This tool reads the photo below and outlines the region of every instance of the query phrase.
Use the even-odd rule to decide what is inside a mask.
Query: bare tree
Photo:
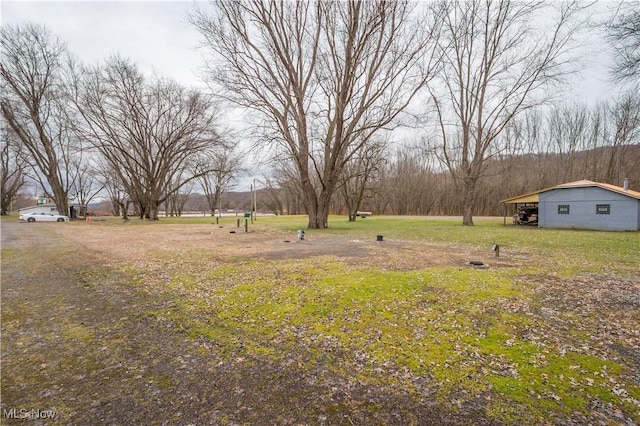
[[[274,179],[265,175],[262,180],[264,184],[264,188],[263,191],[265,195],[264,203],[268,209],[276,215],[280,215],[284,214],[283,189],[276,184]]]
[[[392,214],[404,215],[415,214],[427,214],[434,213],[438,189],[435,185],[434,174],[432,166],[429,162],[430,157],[421,155],[421,147],[411,144],[404,144],[398,148],[388,161],[385,176],[388,182],[379,184],[386,191],[381,194],[382,198],[389,201],[389,207]]]
[[[579,168],[576,163],[578,159],[577,153],[584,150],[589,124],[589,116],[587,108],[583,105],[570,104],[556,107],[551,110],[548,115],[547,126],[547,132],[548,138],[554,149],[559,159],[562,163],[562,167],[555,167],[555,182],[567,182],[578,178]]]
[[[64,90],[61,77],[64,69],[66,50],[62,42],[43,26],[32,24],[27,24],[21,27],[3,26],[0,30],[0,43],[1,49],[0,74],[2,81],[2,94],[1,105],[2,113],[9,125],[18,136],[25,149],[29,152],[29,159],[34,172],[32,177],[41,183],[44,190],[50,193],[56,204],[58,211],[62,214],[68,214],[68,193],[71,185],[68,166],[75,151],[72,128],[64,102]]]
[[[300,182],[299,176],[294,165],[285,158],[278,158],[272,164],[271,178],[265,177],[264,181],[267,191],[267,198],[277,197],[277,199],[269,202],[274,207],[282,214],[299,214],[306,213],[304,205],[305,197]]]
[[[372,195],[376,175],[382,166],[384,161],[384,151],[385,143],[373,140],[351,158],[345,166],[341,177],[340,188],[345,205],[348,211],[349,221],[352,222],[356,220],[357,214],[364,200]]]
[[[580,8],[574,3],[563,4],[554,19],[545,19],[551,27],[545,28],[533,25],[542,21],[540,14],[547,4],[539,1],[526,1],[520,2],[484,0],[442,1],[433,6],[443,24],[443,30],[436,47],[444,58],[437,74],[442,85],[430,89],[437,110],[441,135],[441,156],[451,172],[462,184],[464,197],[463,224],[472,226],[478,180],[485,174],[486,160],[502,152],[505,148],[499,141],[509,142],[499,136],[507,126],[518,114],[539,104],[544,100],[542,89],[551,82],[559,81],[566,71],[563,62],[569,59],[567,55],[576,29],[572,24],[572,19]]]
[[[315,1],[275,2],[259,0],[231,0],[215,2],[213,15],[199,10],[191,19],[205,39],[204,45],[216,54],[209,66],[210,78],[225,89],[223,95],[235,105],[251,109],[259,115],[258,128],[267,146],[279,145],[295,166],[309,218],[308,228],[327,228],[330,200],[336,190],[344,165],[379,132],[393,126],[430,75],[431,58],[426,56],[432,52],[427,47],[432,41],[432,24],[418,21],[413,2],[405,1]]]
[[[123,221],[128,221],[128,210],[131,203],[130,197],[127,193],[124,185],[120,180],[120,175],[118,171],[113,169],[112,164],[101,158],[99,158],[97,166],[101,180],[101,182],[108,196],[111,203],[112,213],[115,216],[122,216]]]
[[[552,182],[547,182],[547,186],[573,180],[586,178],[598,181],[622,185],[622,170],[627,151],[640,140],[640,100],[637,95],[622,95],[618,100],[590,107],[579,104],[558,105],[549,111],[544,130],[547,139],[550,143],[551,155],[547,164],[546,174],[553,177]]]
[[[0,206],[0,215],[7,215],[10,210],[13,201],[25,184],[25,172],[27,165],[21,153],[21,145],[16,135],[6,123],[3,123],[0,133],[0,183],[1,187]]]
[[[105,66],[86,71],[76,86],[75,99],[78,111],[85,120],[83,134],[110,165],[110,169],[116,172],[128,195],[137,206],[141,218],[158,220],[158,207],[174,192],[199,176],[184,173],[186,169],[194,170],[194,162],[199,154],[217,144],[218,138],[214,129],[216,111],[208,98],[198,92],[188,90],[172,81],[157,79],[148,82],[131,62],[113,56]],[[198,173],[203,174],[209,170],[200,168]]]
[[[627,176],[621,176],[621,163],[627,149],[631,145],[635,143],[640,143],[640,96],[636,94],[634,95],[626,95],[614,103],[614,105],[608,111],[613,122],[612,133],[604,135],[611,149],[611,155],[606,170],[605,181],[613,184],[622,185],[623,178]]]
[[[614,66],[612,70],[614,79],[622,82],[627,81],[637,85],[640,84],[640,9],[636,1],[624,1],[620,2],[616,13],[610,22],[606,24],[609,40],[617,53],[613,56]]]
[[[368,205],[370,210],[377,214],[386,214],[391,203],[389,195],[393,193],[392,185],[390,177],[391,169],[390,161],[384,161],[381,166],[377,176],[376,182],[370,198],[368,201]]]
[[[165,201],[164,205],[165,209],[165,215],[173,217],[176,216],[182,216],[186,204],[194,189],[194,182],[192,181],[187,184],[182,186],[180,190],[171,190],[172,186],[180,185],[184,178],[180,175],[175,178],[173,185],[169,187],[169,192],[170,194]]]
[[[70,190],[70,195],[72,199],[76,199],[79,205],[80,211],[77,213],[81,216],[86,216],[88,209],[88,205],[102,192],[106,185],[104,179],[101,179],[96,167],[90,162],[84,159],[82,153],[78,153],[74,158],[71,165],[72,183]]]
[[[242,170],[242,158],[235,150],[235,146],[227,143],[222,143],[219,148],[201,157],[200,163],[206,166],[209,172],[201,175],[198,180],[203,190],[212,216],[215,214],[215,210],[220,208],[220,201],[223,192],[230,189],[233,181]]]

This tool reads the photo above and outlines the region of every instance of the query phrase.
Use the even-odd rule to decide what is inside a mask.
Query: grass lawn
[[[502,221],[478,221],[475,227],[462,227],[457,220],[433,220],[418,218],[373,217],[350,223],[342,217],[331,217],[329,230],[307,230],[307,237],[330,234],[369,239],[382,234],[386,240],[411,240],[458,247],[490,248],[499,243],[504,257],[514,252],[529,259],[512,267],[481,269],[458,267],[437,267],[407,271],[384,270],[344,263],[330,256],[283,262],[249,259],[193,274],[186,270],[174,275],[165,290],[169,297],[180,294],[179,301],[172,309],[154,313],[180,323],[193,338],[203,337],[217,342],[237,356],[237,351],[268,357],[283,357],[304,347],[308,353],[300,368],[311,368],[329,352],[341,354],[327,366],[333,373],[384,386],[402,386],[418,392],[415,383],[426,377],[435,390],[433,397],[442,404],[461,404],[468,399],[485,400],[490,417],[509,423],[552,421],[574,415],[586,415],[600,403],[621,409],[636,422],[640,422],[639,354],[628,360],[624,354],[638,350],[640,316],[637,291],[640,283],[640,235],[636,232],[625,233],[543,229],[503,226]],[[279,227],[292,232],[305,227],[306,217],[259,217],[254,225]],[[636,298],[628,305],[611,293],[628,282],[627,293]],[[609,345],[625,347],[619,352]]]
[[[461,226],[459,220],[400,217],[369,217],[350,224],[345,217],[331,216],[329,230],[306,230],[311,245],[326,238],[336,244],[364,240],[370,249],[360,257],[346,257],[328,252],[273,258],[263,248],[252,254],[239,254],[231,248],[214,253],[199,247],[188,247],[179,252],[148,248],[133,261],[125,256],[85,272],[89,285],[100,286],[105,276],[118,276],[125,285],[158,302],[144,310],[144,316],[172,326],[207,351],[214,351],[227,363],[266,363],[287,366],[314,380],[341,384],[344,390],[362,386],[380,388],[419,404],[434,404],[454,414],[472,411],[491,424],[553,424],[605,422],[609,424],[640,424],[640,233],[542,229],[502,225],[502,219],[478,221],[474,227]],[[84,239],[92,232],[114,233],[126,226],[128,235],[170,234],[213,224],[211,218],[163,218],[158,222],[72,224]],[[306,229],[306,216],[288,217],[259,217],[249,230],[256,235],[290,235],[293,241],[297,229]],[[373,414],[383,409],[381,402],[361,395],[348,402],[323,401],[326,416],[359,408]],[[477,268],[453,259],[457,252],[483,258],[486,267]],[[233,229],[236,218],[222,218],[218,225]],[[494,257],[492,245],[500,245],[500,257]],[[239,246],[251,244],[238,234]],[[376,235],[384,235],[384,242],[375,243]],[[433,264],[424,262],[433,255]]]

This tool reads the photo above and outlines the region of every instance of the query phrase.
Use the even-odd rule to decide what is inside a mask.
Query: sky
[[[1,24],[19,24],[29,21],[45,24],[49,29],[66,43],[70,51],[87,63],[94,64],[105,59],[110,55],[118,53],[135,61],[144,73],[150,74],[154,72],[165,77],[171,77],[188,86],[205,87],[204,83],[198,78],[198,70],[202,64],[202,50],[196,49],[200,39],[197,31],[188,21],[188,14],[194,7],[194,1],[10,1],[0,0]]]
[[[18,24],[28,21],[43,23],[68,44],[69,49],[84,61],[93,64],[117,53],[134,60],[143,71],[148,74],[155,72],[165,77],[171,77],[185,85],[206,88],[206,84],[198,77],[203,61],[204,50],[197,48],[200,38],[197,31],[188,21],[188,14],[198,4],[195,0],[171,1],[152,0],[142,1],[121,0],[117,1],[60,1],[0,0],[0,16],[2,24]],[[583,33],[588,43],[583,49],[582,72],[573,78],[570,92],[578,101],[596,102],[612,95],[612,85],[608,82],[607,55],[606,43],[599,37],[598,31],[590,30]],[[605,14],[615,10],[615,2],[599,0],[591,11],[592,15]],[[200,5],[207,4],[199,0]]]

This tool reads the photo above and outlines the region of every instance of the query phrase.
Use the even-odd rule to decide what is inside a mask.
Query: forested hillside
[[[583,151],[516,155],[492,159],[487,166],[486,175],[479,183],[475,215],[503,215],[500,200],[563,183],[584,179],[621,186],[624,178],[630,178],[630,188],[640,189],[640,144],[620,147],[606,147]],[[398,151],[394,159],[388,162],[380,172],[376,181],[371,183],[368,189],[369,195],[362,203],[362,210],[371,211],[376,214],[413,215],[461,215],[463,199],[459,184],[448,171],[437,172],[420,156],[417,148],[403,148]],[[304,213],[300,197],[291,186],[258,191],[258,209],[281,213]],[[344,198],[338,195],[333,201],[333,212],[346,213]],[[238,206],[245,204],[249,207],[250,193],[232,195],[230,199],[238,200]]]

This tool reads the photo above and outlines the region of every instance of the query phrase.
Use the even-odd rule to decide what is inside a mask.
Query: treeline
[[[618,152],[611,148],[600,148],[588,151],[573,152],[569,157],[563,154],[551,153],[519,155],[508,159],[494,160],[490,168],[502,173],[482,180],[479,184],[476,202],[476,214],[482,216],[502,215],[503,210],[500,200],[550,187],[559,184],[584,179],[621,185],[621,182],[598,178],[602,172],[592,172],[595,164],[616,161],[621,175],[630,179],[632,189],[640,189],[640,145],[626,146]],[[404,155],[400,161],[394,161],[391,166],[391,175],[379,182],[379,187],[363,205],[363,210],[369,210],[379,214],[425,215],[462,215],[463,201],[459,186],[448,172],[435,173],[421,164],[416,158]],[[408,168],[412,171],[411,175],[400,172]],[[337,211],[344,211],[337,202]],[[619,162],[614,159],[619,156]]]
[[[601,179],[609,163],[613,162],[620,171],[620,176],[630,178],[630,187],[636,190],[640,189],[640,145],[626,145],[619,150],[609,147],[575,152],[570,155],[558,153],[525,154],[492,161],[490,168],[501,172],[498,176],[488,177],[480,182],[476,202],[476,214],[482,216],[503,215],[501,200],[563,183],[585,179],[622,186],[620,180]],[[462,215],[463,201],[459,185],[449,172],[436,172],[413,153],[421,151],[417,148],[403,147],[398,149],[398,156],[387,164],[377,181],[372,183],[369,196],[362,202],[361,209],[376,214],[401,215]],[[282,188],[267,188],[258,192],[258,209],[278,214],[303,214],[305,210],[299,194]],[[343,197],[337,196],[332,203],[332,212],[338,214],[348,214]],[[234,206],[250,207],[250,193],[236,193],[233,198],[237,202]],[[602,169],[593,168],[600,164]]]
[[[114,55],[95,65],[81,63],[67,48],[64,42],[42,25],[29,23],[21,26],[3,26],[0,30],[0,84],[2,88],[0,124],[1,147],[0,156],[2,192],[0,211],[5,215],[19,194],[31,188],[36,196],[52,199],[61,214],[68,214],[70,205],[79,203],[81,211],[95,199],[109,198],[112,212],[126,219],[130,210],[142,218],[157,220],[162,205],[168,205],[175,210],[194,187],[205,193],[209,209],[218,206],[220,194],[229,186],[241,167],[237,152],[220,122],[220,104],[212,95],[181,85],[169,78],[144,75],[133,61]]]
[[[546,113],[532,110],[520,120],[514,121],[505,134],[504,150],[497,152],[487,161],[478,185],[475,203],[475,215],[501,215],[503,211],[500,200],[568,182],[584,179],[621,186],[624,178],[628,178],[632,189],[640,189],[640,97],[624,96],[621,100],[592,106],[574,104],[548,109]],[[358,209],[381,214],[406,215],[462,215],[464,200],[459,177],[449,171],[426,141],[381,152],[368,182],[364,185],[365,193]],[[266,180],[267,188],[259,198],[272,211],[278,213],[303,213],[302,195],[289,175],[280,170],[281,179]],[[341,190],[332,201],[332,212],[345,214],[349,213],[349,203]]]
[[[615,147],[603,147],[567,152],[545,152],[537,154],[521,154],[492,160],[487,169],[488,176],[480,182],[476,202],[477,214],[481,216],[503,215],[501,200],[563,183],[585,179],[621,186],[623,178],[629,178],[631,189],[640,190],[640,144]],[[393,158],[385,162],[367,188],[367,194],[359,209],[387,215],[461,215],[464,206],[459,185],[448,171],[435,171],[434,166],[424,161],[424,148],[404,146],[396,149]],[[273,178],[259,181],[256,195],[258,212],[278,214],[306,214],[303,196],[292,181],[289,185],[275,186]],[[206,196],[196,190],[191,193],[181,192],[178,203],[168,203],[161,206],[163,214],[178,216],[186,212],[206,212],[207,216],[212,212]],[[223,211],[249,212],[252,208],[252,192],[230,191],[220,194],[219,208]],[[348,204],[342,194],[337,194],[332,201],[331,214],[349,214]],[[99,210],[112,212],[109,205],[103,204]]]

